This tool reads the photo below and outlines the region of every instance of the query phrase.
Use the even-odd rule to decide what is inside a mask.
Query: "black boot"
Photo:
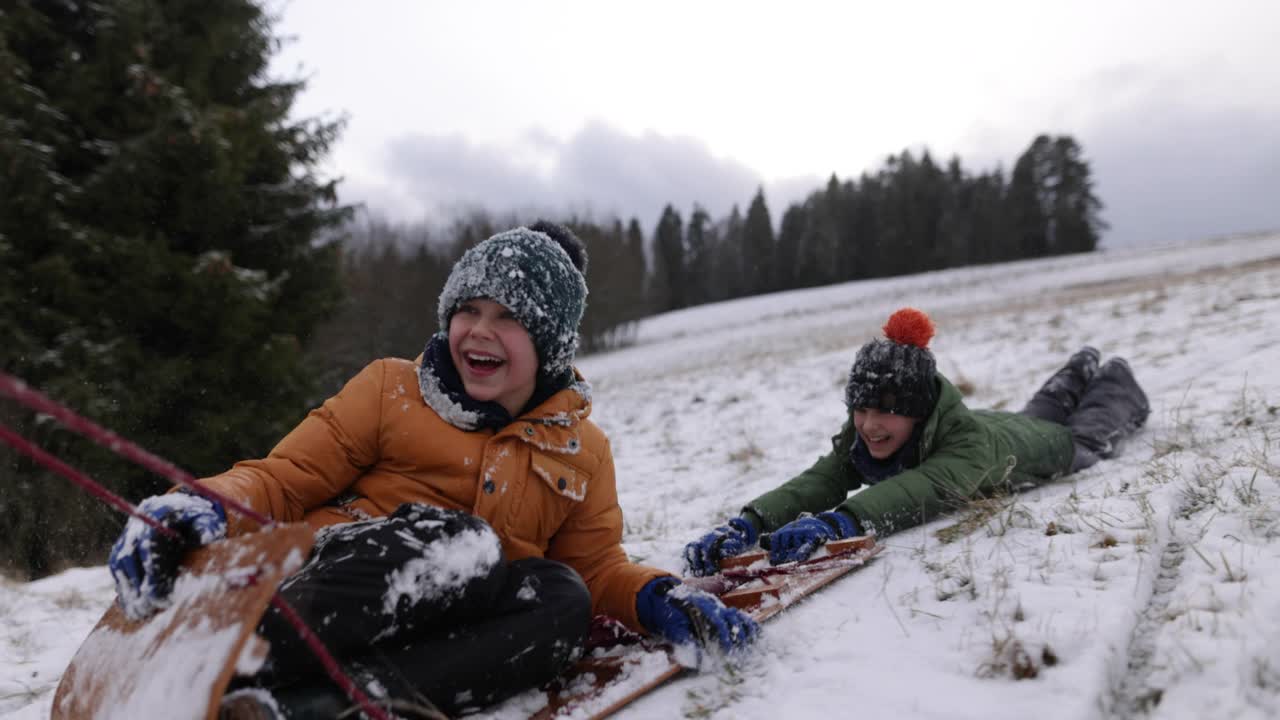
[[[1144,425],[1150,411],[1147,397],[1136,381],[1127,362],[1121,358],[1112,358],[1102,365],[1085,390],[1078,406],[1066,423],[1072,432],[1075,448],[1073,471],[1085,468],[1101,459],[1114,457],[1120,453],[1126,439]]]
[[[1062,425],[1068,424],[1068,418],[1075,412],[1087,387],[1098,371],[1099,363],[1099,351],[1090,346],[1085,346],[1071,356],[1068,362],[1044,383],[1021,412],[1026,415],[1046,420]]]

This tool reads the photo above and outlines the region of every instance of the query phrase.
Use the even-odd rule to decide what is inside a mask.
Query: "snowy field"
[[[941,371],[970,390],[969,406],[1018,409],[1070,353],[1085,343],[1128,358],[1151,400],[1151,419],[1122,457],[1030,492],[984,504],[882,540],[886,550],[867,566],[769,623],[755,652],[742,663],[684,676],[626,709],[621,718],[1037,718],[1274,718],[1280,716],[1280,246],[1280,233],[959,270],[786,293],[676,312],[645,322],[632,349],[582,359],[580,367],[595,387],[595,419],[610,436],[615,453],[628,550],[636,560],[678,571],[681,547],[731,515],[746,501],[788,479],[825,452],[843,417],[843,385],[855,352],[898,306],[912,305],[931,313],[939,329],[932,346]],[[105,568],[86,568],[28,584],[0,583],[0,717],[46,718],[59,674],[113,595]]]

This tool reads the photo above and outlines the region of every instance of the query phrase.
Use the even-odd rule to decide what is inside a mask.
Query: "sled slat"
[[[176,584],[171,606],[141,621],[129,620],[114,602],[74,656],[54,695],[51,720],[99,720],[154,717],[197,720],[215,720],[223,693],[239,666],[252,666],[261,661],[266,647],[252,634],[281,581],[301,566],[312,548],[313,532],[306,524],[280,526],[213,544],[192,552]]]
[[[868,549],[875,546],[875,542],[873,536],[861,536],[828,542],[823,546],[829,554],[835,554],[858,550]],[[757,550],[722,559],[720,565],[722,570],[749,566],[761,561],[767,561],[769,551],[763,550]]]

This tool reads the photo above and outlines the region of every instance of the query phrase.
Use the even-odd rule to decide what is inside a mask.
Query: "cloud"
[[[1102,242],[1110,247],[1159,244],[1280,226],[1280,102],[1234,101],[1232,73],[1220,68],[1115,66],[1096,73],[1040,116],[975,127],[961,153],[963,165],[973,173],[1000,164],[1007,170],[1037,132],[1073,134],[1082,142],[1110,228]],[[448,220],[453,214],[479,207],[498,214],[576,213],[601,219],[613,216],[636,217],[649,232],[668,202],[686,217],[696,202],[720,219],[736,204],[743,210],[763,183],[775,226],[788,205],[823,187],[827,177],[815,175],[767,181],[742,162],[714,155],[701,139],[648,132],[631,135],[603,122],[591,122],[566,139],[535,128],[508,143],[482,143],[460,135],[405,135],[387,143],[375,177],[352,177],[340,187],[345,201],[361,201],[396,220]]]
[[[1275,80],[1251,68],[1216,57],[1195,57],[1160,65],[1120,65],[1104,68],[1084,78],[1069,100],[1059,100],[1058,113],[1065,131],[1078,137],[1092,168],[1096,192],[1105,204],[1103,217],[1111,227],[1103,236],[1103,245],[1113,247],[1161,244],[1280,227],[1280,107]]]
[[[734,160],[715,157],[704,143],[691,137],[667,136],[652,131],[633,136],[601,122],[592,122],[564,141],[533,128],[512,144],[482,144],[458,135],[405,135],[388,143],[382,165],[385,179],[375,182],[357,179],[343,184],[343,200],[360,202],[398,219],[436,218],[477,206],[498,213],[527,210],[585,213],[595,217],[637,217],[646,229],[651,229],[668,202],[686,216],[696,202],[716,217],[726,216],[735,203],[744,209],[762,183],[776,222],[786,204],[821,186],[822,178],[795,178],[766,184],[757,172]]]
[[[1096,191],[1106,205],[1103,216],[1112,225],[1103,242],[1109,246],[1134,246],[1160,244],[1254,230],[1280,228],[1280,111],[1254,107],[1191,107],[1151,97],[1109,117],[1083,134],[1082,142],[1097,179]]]

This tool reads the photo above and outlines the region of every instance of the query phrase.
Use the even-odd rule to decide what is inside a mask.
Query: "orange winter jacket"
[[[387,515],[404,503],[418,502],[469,512],[486,520],[500,537],[508,561],[537,555],[568,564],[582,576],[590,592],[595,612],[610,615],[639,631],[635,595],[648,580],[671,573],[630,563],[621,546],[623,515],[618,503],[611,449],[604,433],[588,419],[591,401],[575,387],[563,390],[500,430],[464,431],[446,422],[421,398],[416,365],[408,360],[386,359],[370,363],[337,394],[311,413],[273,449],[267,458],[237,463],[231,470],[204,481],[212,488],[283,522],[305,521],[315,528]],[[252,531],[254,522],[232,512],[230,533]]]

